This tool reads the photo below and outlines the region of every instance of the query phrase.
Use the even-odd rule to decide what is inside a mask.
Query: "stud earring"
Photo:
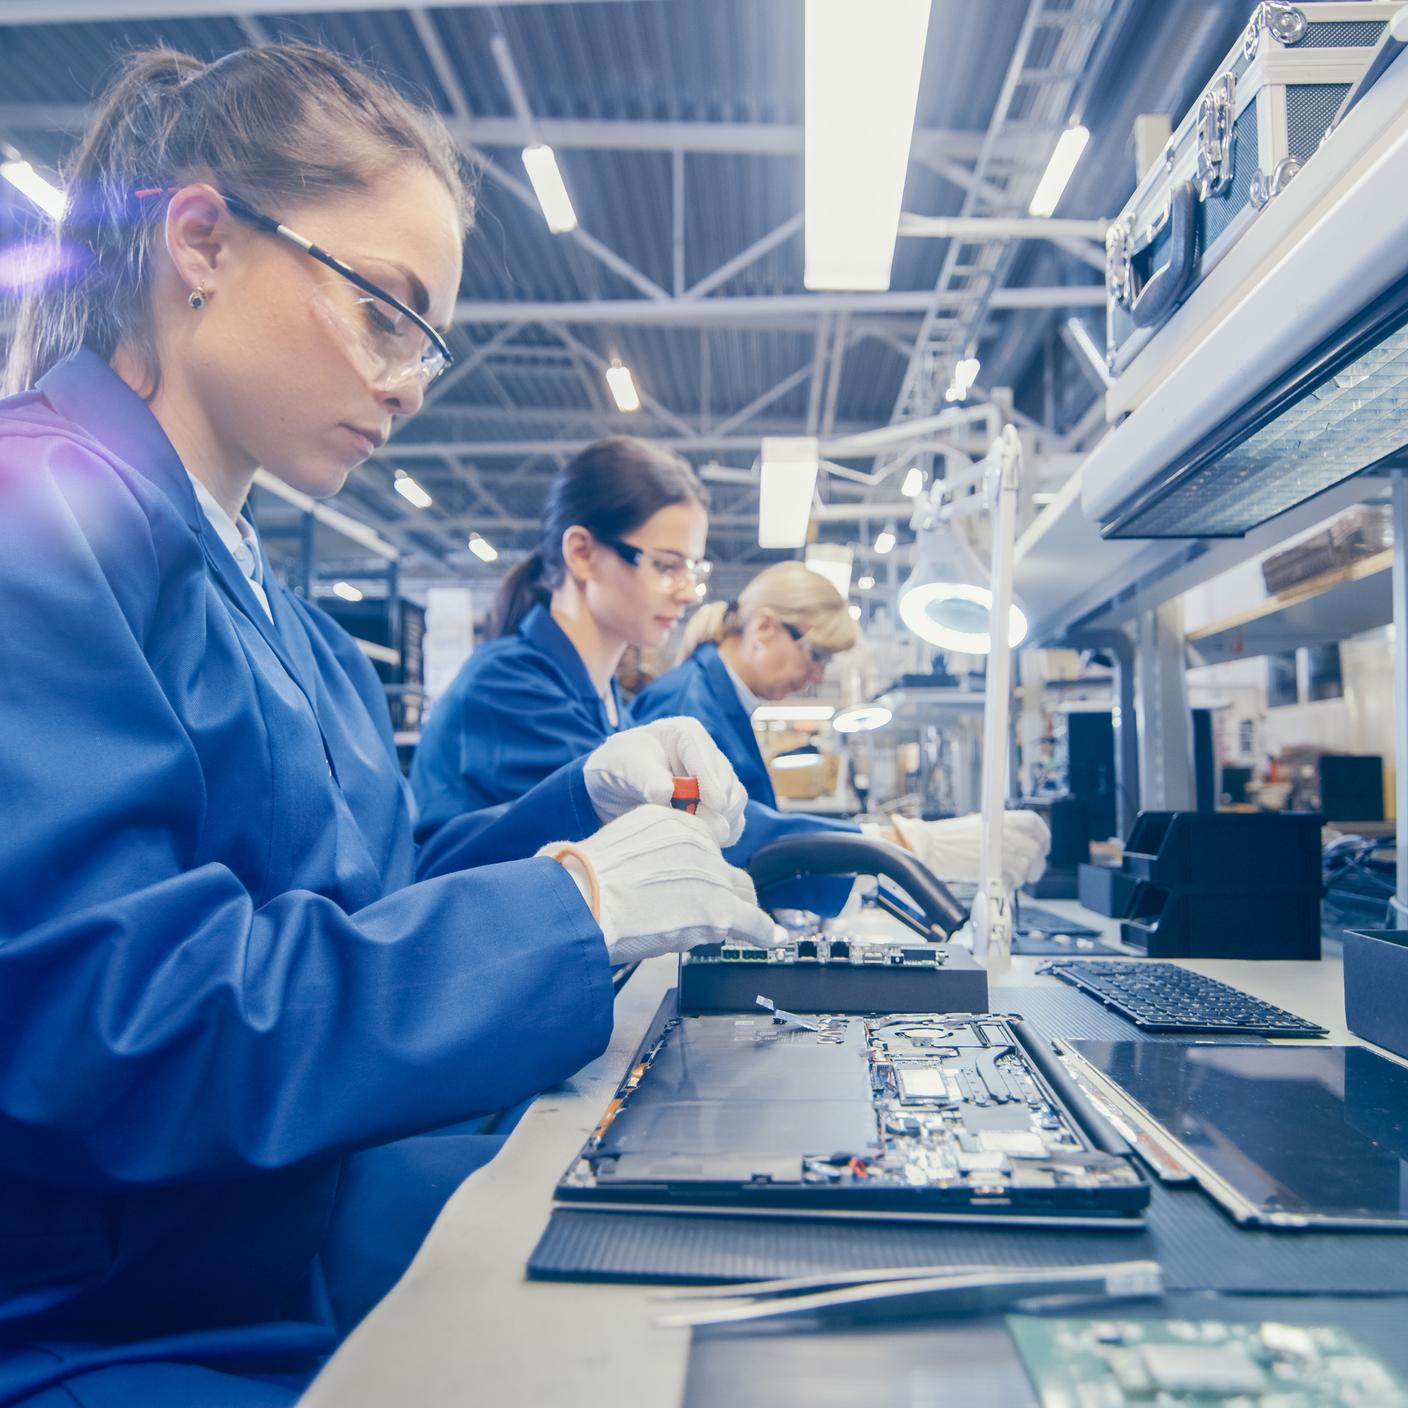
[[[203,283],[190,293],[188,301],[192,310],[199,311],[204,305],[208,296]]]

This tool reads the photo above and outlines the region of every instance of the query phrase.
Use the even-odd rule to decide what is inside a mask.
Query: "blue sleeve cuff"
[[[579,841],[594,833],[600,824],[591,803],[584,779],[585,759],[578,759],[558,769],[517,801],[463,815],[444,824],[421,846],[417,859],[417,878],[423,878],[531,856],[551,841]]]

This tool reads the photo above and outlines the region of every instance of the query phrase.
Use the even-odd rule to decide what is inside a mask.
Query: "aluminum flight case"
[[[1258,4],[1242,36],[1168,142],[1159,162],[1142,177],[1132,197],[1106,233],[1107,362],[1117,378],[1152,341],[1159,329],[1316,152],[1347,94],[1366,69],[1399,3],[1335,1],[1331,3]]]

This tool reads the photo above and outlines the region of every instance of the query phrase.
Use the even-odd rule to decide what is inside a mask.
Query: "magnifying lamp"
[[[806,768],[821,763],[822,754],[815,744],[808,743],[780,753],[773,757],[770,764],[773,768],[786,770]]]
[[[900,593],[899,613],[904,624],[920,638],[941,648],[971,654],[988,654],[991,649],[991,618],[993,594],[986,571],[950,524],[942,522],[920,534],[916,564]],[[1008,644],[1014,648],[1024,639],[1028,628],[1025,615],[1014,601],[1009,611]]]
[[[831,721],[833,729],[838,733],[847,734],[871,731],[882,727],[889,723],[893,717],[891,709],[881,704],[860,703],[837,710]]]

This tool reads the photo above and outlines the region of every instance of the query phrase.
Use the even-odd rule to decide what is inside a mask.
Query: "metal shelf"
[[[1291,651],[1299,647],[1333,643],[1387,624],[1392,620],[1392,551],[1385,551],[1342,568],[1335,569],[1270,598],[1247,611],[1189,633],[1186,641],[1200,664],[1211,664]]]

